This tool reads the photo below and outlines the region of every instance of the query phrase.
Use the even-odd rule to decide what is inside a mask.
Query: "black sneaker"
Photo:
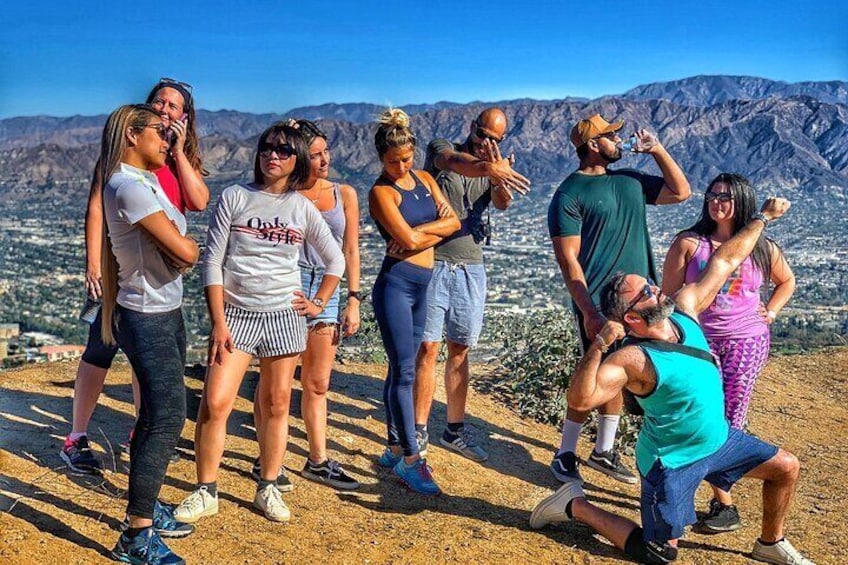
[[[153,526],[157,534],[163,538],[181,538],[186,537],[194,532],[194,526],[190,524],[178,521],[174,517],[174,506],[163,504],[157,500],[154,507]],[[127,515],[119,527],[120,531],[125,532],[129,527],[129,519]]]
[[[303,477],[313,481],[327,485],[340,490],[354,490],[359,488],[360,484],[352,477],[347,474],[337,461],[328,459],[321,463],[316,464],[307,459],[306,463],[302,472]]]
[[[741,521],[736,505],[725,505],[715,499],[711,499],[709,506],[709,511],[702,523],[703,529],[708,532],[715,533],[722,533],[738,530],[741,526]]]
[[[629,484],[636,484],[638,481],[635,475],[621,463],[619,454],[613,450],[599,453],[594,450],[586,462],[586,465],[611,477],[621,482]]]
[[[77,472],[89,474],[101,474],[102,470],[102,463],[94,454],[89,446],[88,441],[86,436],[82,436],[72,442],[66,443],[60,452],[60,456],[70,469]]]
[[[276,482],[277,487],[280,492],[285,493],[291,492],[293,489],[293,485],[287,477],[285,468],[282,464],[278,471]],[[251,472],[251,477],[255,479],[257,482],[261,480],[261,469],[260,460],[257,458],[254,462]]]
[[[579,463],[575,453],[571,452],[564,452],[555,456],[552,461],[550,467],[552,473],[558,481],[565,483],[576,480],[582,484],[583,480],[578,469]]]

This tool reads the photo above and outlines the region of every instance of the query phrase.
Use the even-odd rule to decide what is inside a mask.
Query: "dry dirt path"
[[[254,486],[248,472],[257,450],[252,434],[251,401],[256,375],[246,378],[231,421],[220,479],[221,513],[202,522],[192,537],[172,541],[172,547],[190,563],[294,563],[332,560],[347,563],[627,563],[623,555],[580,525],[562,525],[532,532],[527,525],[530,509],[557,485],[547,468],[559,435],[555,429],[524,420],[486,395],[472,394],[469,409],[472,423],[483,433],[492,460],[482,467],[434,445],[429,458],[445,494],[432,500],[411,493],[373,463],[383,444],[382,367],[346,364],[334,374],[329,436],[330,451],[364,484],[355,494],[341,494],[298,477],[306,455],[306,443],[298,408],[293,409],[292,438],[286,461],[295,490],[285,496],[294,516],[288,525],[271,524],[251,508]],[[112,371],[89,432],[111,470],[101,480],[68,473],[57,453],[69,425],[74,363],[59,363],[0,373],[0,563],[31,564],[106,563],[126,503],[119,498],[127,484],[123,460],[110,456],[112,447],[124,439],[133,419],[127,367],[120,364]],[[819,564],[847,564],[844,509],[848,484],[845,471],[848,466],[848,349],[814,355],[773,358],[754,396],[751,430],[797,453],[803,464],[802,478],[788,523],[788,538]],[[680,562],[707,565],[749,563],[748,553],[759,530],[759,491],[755,483],[743,482],[736,493],[745,524],[741,531],[716,537],[687,533]],[[638,490],[609,480],[586,468],[589,498],[609,509],[637,519]],[[161,499],[176,503],[191,489],[194,479],[192,441],[195,421],[188,419],[179,448],[183,459],[170,467]],[[188,375],[189,415],[195,412],[202,381]],[[441,395],[430,424],[437,435],[445,418]],[[703,509],[709,493],[703,487],[697,500]],[[590,447],[584,442],[579,449],[585,455]],[[293,405],[299,406],[300,394],[296,392]]]

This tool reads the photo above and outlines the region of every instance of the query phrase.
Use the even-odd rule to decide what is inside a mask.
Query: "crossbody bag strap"
[[[718,367],[716,359],[710,352],[690,346],[682,344],[656,340],[634,340],[629,344],[665,352],[681,353],[710,363]]]

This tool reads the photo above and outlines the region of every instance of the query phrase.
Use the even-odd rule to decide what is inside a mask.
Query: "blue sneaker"
[[[193,525],[176,520],[174,516],[175,507],[167,504],[162,504],[157,500],[154,507],[153,527],[159,535],[164,538],[181,538],[186,537],[193,533],[195,529]],[[127,515],[119,527],[123,533],[129,526],[129,519]]]
[[[387,447],[383,453],[379,458],[378,463],[381,467],[394,468],[402,459],[402,455],[396,455],[392,452],[391,448]]]
[[[425,459],[420,459],[411,464],[406,464],[402,458],[393,468],[394,473],[413,491],[421,494],[434,496],[441,494],[441,490],[435,482],[432,476],[432,470],[426,463]]]
[[[185,560],[173,553],[165,544],[153,527],[145,529],[133,538],[128,538],[122,532],[116,545],[110,554],[115,560],[134,565],[185,565]]]

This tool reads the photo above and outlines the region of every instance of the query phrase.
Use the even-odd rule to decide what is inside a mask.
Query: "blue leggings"
[[[419,449],[416,439],[413,394],[416,356],[422,339],[427,313],[426,293],[433,270],[386,257],[372,291],[373,307],[388,359],[388,372],[383,392],[388,432],[388,446],[400,445],[405,456],[418,455]]]

